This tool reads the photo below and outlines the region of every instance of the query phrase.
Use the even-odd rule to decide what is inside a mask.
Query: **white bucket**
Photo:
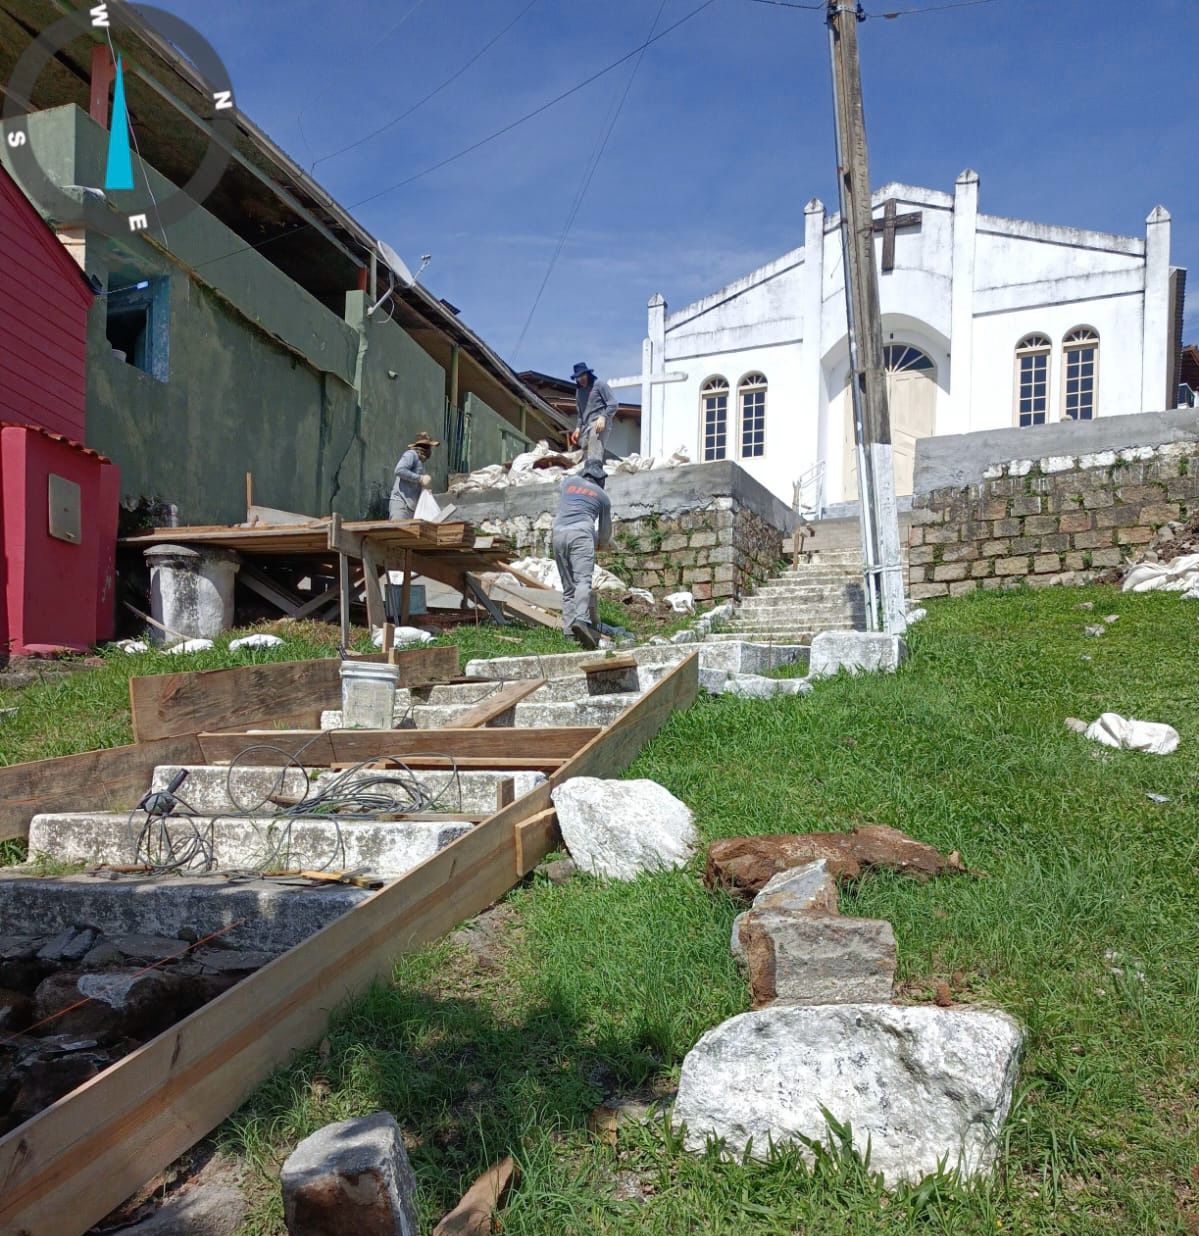
[[[390,729],[394,727],[395,696],[399,673],[399,666],[383,663],[347,660],[340,664],[343,719],[343,728]]]

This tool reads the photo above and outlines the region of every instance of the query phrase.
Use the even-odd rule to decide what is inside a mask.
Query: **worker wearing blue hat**
[[[618,406],[609,384],[598,378],[585,362],[578,362],[573,367],[573,379],[576,385],[576,402],[578,415],[577,428],[571,435],[571,445],[584,451],[584,458],[603,460],[607,442]]]

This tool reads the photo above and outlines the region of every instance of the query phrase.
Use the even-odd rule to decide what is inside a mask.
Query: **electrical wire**
[[[375,51],[394,33],[410,19],[426,0],[416,0],[413,4],[406,10],[398,20],[373,42],[371,50]],[[303,119],[304,108],[301,109],[296,118],[301,137],[310,154],[313,153],[311,145],[308,141],[303,125]],[[333,87],[327,81],[325,87],[310,101],[310,105],[315,106],[316,102],[325,97]],[[315,168],[318,159],[312,163],[311,168]]]
[[[466,72],[512,29],[540,0],[530,0],[519,13],[476,53],[451,75],[400,114],[362,137],[315,160],[312,166],[312,171],[321,163],[361,146],[403,121],[449,86]]]
[[[809,4],[791,2],[791,0],[754,0],[754,2],[781,7],[810,11],[827,11],[827,4],[823,3]]]
[[[714,4],[718,0],[704,0],[694,8],[646,42],[535,108],[471,144],[427,167],[350,205],[347,209],[353,210],[407,186],[461,159],[530,121],[619,67],[637,55],[646,47],[661,40]],[[191,269],[199,269],[249,251],[261,249],[277,241],[290,238],[315,226],[306,222],[277,235],[252,244],[248,244],[194,265]]]
[[[649,30],[647,39],[636,59],[623,91],[618,97],[589,164],[585,169],[566,221],[512,353],[513,364],[521,349],[541,300],[576,220],[633,84],[668,0],[661,0]]]
[[[903,17],[964,8],[976,7],[997,2],[997,0],[951,0],[951,2],[910,9],[889,11],[878,13],[867,12],[866,17],[871,18],[881,18],[885,20],[893,20]]]

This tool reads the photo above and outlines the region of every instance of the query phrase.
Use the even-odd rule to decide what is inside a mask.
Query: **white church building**
[[[953,194],[896,183],[873,194],[882,317],[898,495],[911,494],[915,441],[922,437],[1173,408],[1185,272],[1170,268],[1170,215],[1160,206],[1149,215],[1144,237],[1125,237],[980,214],[979,176],[967,170],[956,181]],[[650,300],[642,369],[642,454],[666,454],[684,443],[694,461],[733,459],[789,505],[802,477],[805,508],[835,506],[858,496],[848,387],[849,365],[840,219],[815,199],[805,209],[804,245],[693,304],[671,312],[661,294]]]

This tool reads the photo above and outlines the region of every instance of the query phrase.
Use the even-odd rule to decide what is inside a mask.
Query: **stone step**
[[[835,624],[852,626],[860,619],[864,621],[865,613],[841,612],[826,612],[824,613],[807,613],[783,615],[773,621],[767,620],[739,623],[733,627],[733,633],[739,633],[744,638],[754,638],[764,635],[775,636],[779,631],[795,630],[820,629],[822,625]]]
[[[277,952],[292,948],[371,896],[371,891],[350,886],[303,888],[262,880],[231,882],[224,877],[92,877],[83,875],[48,878],[29,876],[17,868],[0,868],[0,923],[23,934],[39,935],[61,932],[85,923],[110,936],[141,934],[178,938],[182,932],[199,939],[237,923],[219,939],[231,947]]]
[[[515,797],[522,797],[547,779],[539,772],[442,771],[438,770],[364,770],[359,772],[255,766],[226,767],[205,765],[186,767],[189,775],[178,793],[195,812],[258,814],[280,810],[266,801],[271,795],[299,798],[328,792],[338,781],[337,791],[348,791],[361,782],[372,781],[372,793],[395,793],[398,810],[428,810],[488,815],[496,809],[499,786],[511,778]],[[164,789],[183,766],[163,766],[157,768],[151,783],[156,790]],[[394,782],[394,789],[389,789],[387,781]]]
[[[601,726],[609,724],[640,696],[639,691],[612,695],[590,696],[571,701],[541,703],[526,699],[488,723],[491,727],[510,726],[525,728],[552,726]],[[436,729],[457,727],[461,718],[475,705],[416,705],[395,714],[396,728]],[[342,729],[343,715],[340,710],[326,710],[321,717],[321,729]]]
[[[756,610],[771,611],[777,608],[807,604],[811,605],[852,603],[864,596],[861,589],[848,588],[841,590],[781,593],[747,598],[737,609],[737,613],[752,612]]]
[[[405,873],[472,829],[473,825],[447,814],[444,821],[354,821],[328,816],[289,817],[171,816],[148,826],[146,843],[138,845],[146,817],[135,813],[79,812],[36,814],[30,824],[29,853],[48,855],[57,861],[122,866],[146,862],[154,866],[169,865],[171,848],[178,857],[193,852],[182,870],[203,871],[207,859],[217,871],[244,871],[314,869],[348,870],[363,869],[385,877]]]

